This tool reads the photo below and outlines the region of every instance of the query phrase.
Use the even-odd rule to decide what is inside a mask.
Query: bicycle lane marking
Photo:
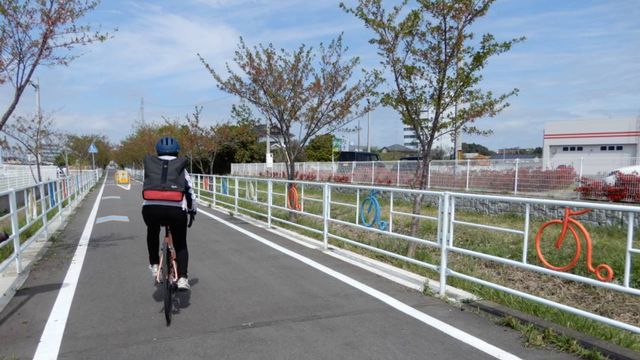
[[[108,176],[106,176],[101,187],[83,231],[70,265],[42,334],[35,354],[33,360],[48,359],[57,359],[70,309],[84,261],[99,206]]]
[[[261,243],[281,252],[349,285],[383,302],[401,312],[427,325],[475,348],[495,358],[503,360],[517,360],[522,359],[517,356],[499,348],[464,331],[426,314],[390,296],[350,277],[297,253],[272,242],[262,237],[203,210],[199,210],[199,212]]]

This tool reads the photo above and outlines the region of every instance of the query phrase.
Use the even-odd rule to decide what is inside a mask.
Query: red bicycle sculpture
[[[572,216],[582,215],[591,211],[591,209],[577,211],[573,211],[569,208],[565,208],[564,219],[554,219],[544,223],[540,228],[536,236],[535,243],[536,251],[539,259],[547,268],[558,271],[567,271],[576,266],[580,257],[582,248],[581,239],[575,227],[581,232],[586,242],[586,261],[589,272],[594,273],[599,280],[604,282],[608,282],[612,280],[614,276],[613,270],[608,264],[602,263],[594,268],[592,261],[592,241],[590,236],[585,227],[578,221],[572,218]],[[555,242],[555,248],[560,249],[566,236],[568,230],[573,235],[575,242],[575,253],[571,261],[567,264],[563,266],[557,266],[553,265],[547,261],[542,252],[541,245],[542,234],[546,228],[557,223],[563,226],[560,234]]]

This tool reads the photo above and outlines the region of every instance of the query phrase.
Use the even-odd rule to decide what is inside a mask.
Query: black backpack
[[[144,170],[143,199],[148,200],[175,201],[177,202],[182,200],[186,182],[185,177],[185,171],[187,159],[182,157],[171,160],[164,160],[152,155],[145,155],[144,162]]]

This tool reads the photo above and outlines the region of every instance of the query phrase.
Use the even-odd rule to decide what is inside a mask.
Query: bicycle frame
[[[173,242],[169,227],[165,225],[165,234],[163,246],[168,246],[168,253],[170,256],[171,267],[169,277],[169,281],[174,282],[178,280],[177,271],[176,254]],[[161,253],[160,258],[159,268],[156,277],[156,283],[161,283],[162,281],[161,277],[162,271],[162,267],[164,263],[164,255],[165,254]]]

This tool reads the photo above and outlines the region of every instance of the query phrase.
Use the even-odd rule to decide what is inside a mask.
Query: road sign
[[[98,153],[97,147],[96,147],[95,143],[92,143],[88,149],[88,152],[92,154]]]

